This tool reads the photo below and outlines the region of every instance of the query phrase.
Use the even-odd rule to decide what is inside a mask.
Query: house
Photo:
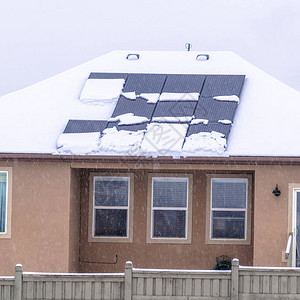
[[[298,142],[300,94],[247,62],[232,52],[140,52],[116,51],[29,87],[0,98],[0,272],[5,275],[12,274],[16,263],[23,264],[24,269],[42,272],[121,272],[129,259],[137,268],[212,269],[220,255],[239,258],[242,266],[287,266],[285,251],[290,232],[292,239],[292,265],[299,265],[297,246],[300,240],[296,230],[300,220],[299,206],[300,184],[300,150]]]

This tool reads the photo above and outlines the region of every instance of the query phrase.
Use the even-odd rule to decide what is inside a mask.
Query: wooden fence
[[[16,265],[15,276],[9,277],[0,277],[0,300],[31,300],[54,299],[111,300],[173,300],[228,299],[300,299],[300,269],[294,268],[271,268],[245,267],[239,266],[239,261],[235,258],[232,263],[232,271],[179,270],[166,270],[138,269],[133,267],[131,262],[127,262],[125,266],[125,273],[113,274],[56,274],[23,272],[21,265]]]

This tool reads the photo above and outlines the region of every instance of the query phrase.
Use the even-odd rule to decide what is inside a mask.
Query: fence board
[[[280,287],[280,293],[282,294],[286,294],[288,290],[288,285],[287,287],[288,283],[287,284],[288,280],[287,276],[281,276],[280,281],[281,282]]]
[[[220,295],[220,280],[218,279],[213,279],[212,285],[213,287],[212,292],[212,296],[217,297],[221,296]]]
[[[126,292],[127,299],[140,300],[191,300],[214,299],[229,299],[232,288],[232,280],[236,280],[236,285],[239,289],[238,298],[242,300],[253,299],[261,300],[268,299],[300,299],[300,269],[286,268],[268,268],[238,267],[238,276],[232,277],[231,271],[202,271],[158,270],[136,269],[129,267],[133,272],[128,272],[128,287],[132,293]],[[83,300],[125,300],[125,274],[57,274],[23,273],[19,266],[18,276],[20,280],[16,280],[12,277],[8,278],[0,277],[0,300],[14,300],[14,291],[18,290],[23,296],[22,300],[39,300],[43,299],[72,300],[78,299]]]
[[[210,279],[204,279],[203,282],[204,290],[203,295],[205,296],[209,296],[211,295],[210,290],[211,286],[210,285]]]
[[[271,294],[278,294],[279,292],[279,279],[277,275],[273,275],[272,278],[272,283]]]
[[[172,282],[173,284],[172,278],[166,278],[165,283],[165,292],[166,296],[171,296],[172,294]]]
[[[146,281],[146,295],[152,295],[153,293],[153,279],[151,278],[147,278]]]
[[[195,290],[194,295],[196,296],[200,296],[201,294],[201,279],[195,279],[195,288],[194,288]]]
[[[262,290],[263,294],[269,294],[269,287],[270,279],[268,275],[264,275],[266,276],[262,276]]]

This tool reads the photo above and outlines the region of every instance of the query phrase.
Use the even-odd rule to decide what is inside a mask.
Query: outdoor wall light
[[[276,196],[278,196],[276,197],[280,196],[281,192],[278,188],[278,184],[276,184],[276,186],[272,193]]]

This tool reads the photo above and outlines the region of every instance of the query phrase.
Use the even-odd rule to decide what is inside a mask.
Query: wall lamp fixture
[[[272,193],[276,196],[278,196],[276,197],[280,196],[281,192],[278,188],[278,184],[276,184],[276,186]]]

